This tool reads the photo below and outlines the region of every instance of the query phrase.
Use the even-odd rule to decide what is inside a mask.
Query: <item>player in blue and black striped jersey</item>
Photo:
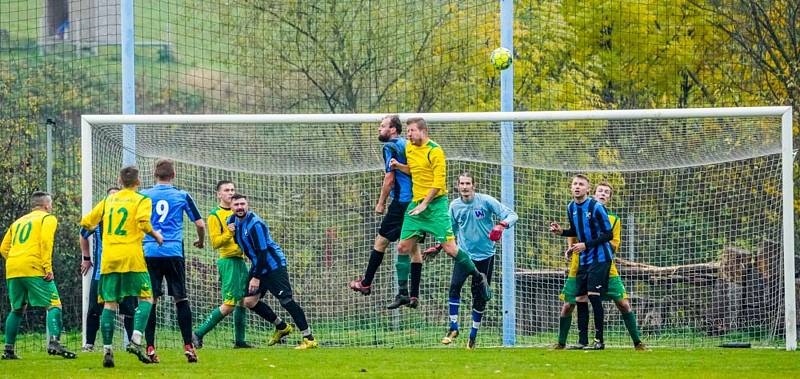
[[[383,148],[384,168],[385,174],[375,212],[382,215],[386,209],[386,199],[391,197],[391,202],[388,207],[388,211],[382,221],[371,252],[368,265],[363,277],[349,283],[350,289],[368,296],[371,292],[371,286],[376,272],[383,260],[385,252],[391,242],[395,242],[399,239],[405,214],[408,206],[412,199],[412,184],[410,175],[390,166],[390,162],[394,160],[402,164],[407,164],[405,149],[407,140],[401,136],[402,130],[402,123],[397,115],[390,115],[383,118],[378,129],[378,140],[384,143]],[[410,303],[408,288],[408,280],[410,271],[411,259],[408,254],[398,252],[396,267],[398,286],[399,290],[394,302],[388,305],[387,309],[394,309]],[[415,244],[414,249],[418,249]]]
[[[233,213],[227,220],[228,227],[234,234],[234,240],[251,262],[245,297],[243,301],[244,305],[277,327],[268,345],[274,345],[293,330],[292,326],[281,320],[269,306],[261,299],[268,291],[279,300],[280,304],[292,317],[304,337],[296,349],[310,349],[318,347],[307,321],[304,311],[293,299],[293,293],[286,267],[286,259],[280,247],[271,237],[268,225],[263,219],[250,210],[247,197],[241,194],[236,194],[231,197],[232,201],[231,206]]]
[[[144,253],[154,295],[154,305],[163,294],[162,283],[166,279],[169,294],[174,300],[178,325],[184,342],[184,354],[190,363],[197,362],[197,357],[192,340],[192,316],[186,289],[183,229],[183,219],[184,213],[195,225],[198,239],[192,244],[196,247],[203,248],[205,239],[205,223],[192,198],[187,192],[176,188],[172,183],[176,175],[175,163],[168,159],[159,159],[155,164],[154,174],[156,178],[156,185],[141,192],[152,200],[151,224],[154,230],[158,230],[163,236],[163,245],[158,245],[152,237],[146,236],[143,243]],[[147,354],[153,363],[158,363],[159,359],[155,352],[156,311],[150,313],[145,335],[147,339]]]
[[[567,216],[570,222],[570,228],[565,230],[556,222],[551,222],[550,231],[555,234],[566,237],[576,237],[579,242],[569,247],[568,253],[580,254],[580,263],[576,277],[577,292],[576,296],[587,295],[592,306],[595,324],[595,338],[592,349],[604,349],[603,331],[604,327],[604,313],[600,297],[608,291],[609,273],[614,257],[610,242],[612,238],[612,229],[607,212],[603,204],[588,196],[591,187],[588,178],[583,175],[575,175],[570,186],[573,197],[567,208]]]

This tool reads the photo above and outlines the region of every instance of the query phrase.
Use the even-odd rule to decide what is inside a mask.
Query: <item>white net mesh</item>
[[[570,199],[568,186],[573,174],[586,171],[594,183],[605,178],[616,188],[610,207],[622,220],[622,241],[618,264],[646,343],[658,346],[711,346],[726,342],[750,342],[761,347],[783,345],[783,280],[781,215],[780,118],[718,118],[696,119],[609,121],[516,122],[514,139],[516,210],[520,218],[515,230],[517,341],[521,346],[554,343],[558,325],[559,293],[565,277],[564,240],[548,233],[549,221],[565,222],[565,208]],[[364,273],[381,217],[373,212],[382,179],[381,145],[377,139],[377,124],[343,124],[181,125],[150,125],[137,128],[136,152],[145,188],[152,183],[152,163],[161,156],[178,161],[176,185],[192,194],[204,215],[217,205],[213,188],[218,179],[234,180],[238,192],[248,195],[252,208],[269,222],[273,237],[284,249],[297,301],[303,306],[317,338],[328,346],[435,346],[448,328],[447,293],[453,262],[444,256],[424,265],[419,309],[384,310],[395,294],[393,244],[378,272],[369,297],[353,293],[346,284]],[[431,138],[443,146],[448,158],[448,185],[454,187],[458,173],[467,169],[474,174],[478,190],[500,198],[500,125],[496,123],[430,123]],[[216,266],[217,252],[186,246],[188,288],[196,326],[221,302]],[[97,201],[119,171],[122,151],[122,128],[118,125],[93,125],[93,194]],[[483,346],[502,344],[502,269],[498,251],[493,286],[497,296],[489,303],[478,339]],[[181,346],[171,301],[159,304],[159,346]],[[625,346],[631,343],[616,309],[611,302],[606,309],[607,344]],[[232,324],[230,317],[204,338],[207,346],[227,347],[233,343]],[[248,340],[261,343],[273,328],[251,313],[248,325]],[[467,326],[471,301],[468,286],[462,293],[461,322]],[[266,301],[286,320],[289,316],[269,294]]]

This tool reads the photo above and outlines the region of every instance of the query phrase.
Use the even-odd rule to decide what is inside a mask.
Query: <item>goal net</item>
[[[784,161],[791,163],[791,145],[782,145],[781,122],[787,108],[739,108],[735,109],[427,114],[431,138],[442,146],[447,156],[447,177],[450,200],[458,196],[455,186],[459,172],[468,171],[474,175],[477,190],[500,199],[502,190],[515,195],[509,202],[520,218],[503,248],[498,247],[492,284],[495,294],[485,313],[478,339],[480,346],[552,344],[556,339],[560,303],[558,296],[566,276],[565,240],[548,232],[550,220],[567,224],[565,208],[571,199],[569,184],[574,173],[586,173],[593,183],[606,180],[615,188],[609,207],[622,222],[622,241],[616,261],[645,341],[651,346],[700,347],[740,342],[766,347],[795,346],[793,227],[791,209],[791,180],[786,187]],[[304,308],[316,337],[326,346],[436,347],[448,328],[447,293],[454,262],[444,254],[424,264],[419,309],[385,310],[397,291],[394,276],[395,243],[390,246],[368,297],[349,290],[347,282],[363,275],[382,216],[373,212],[384,173],[377,127],[382,115],[200,115],[192,116],[83,116],[83,169],[84,209],[101,199],[106,188],[115,183],[125,149],[136,156],[144,188],[153,185],[153,162],[162,156],[177,161],[176,186],[191,193],[204,216],[217,205],[215,182],[232,179],[238,192],[248,195],[252,209],[269,222],[272,235],[285,252],[296,300]],[[196,327],[221,302],[215,252],[185,244],[187,284]],[[166,298],[158,304],[158,347],[181,346],[172,300]],[[610,301],[606,305],[606,343],[615,347],[632,345],[618,311]],[[230,347],[233,342],[232,316],[205,337],[205,346]],[[274,328],[249,312],[247,339],[262,346]],[[471,326],[469,285],[462,290],[461,325]],[[122,123],[136,124],[135,145],[124,144]],[[285,319],[291,318],[269,294],[264,299]],[[186,227],[186,241],[194,239],[194,227]],[[576,341],[577,330],[573,323],[569,342]]]

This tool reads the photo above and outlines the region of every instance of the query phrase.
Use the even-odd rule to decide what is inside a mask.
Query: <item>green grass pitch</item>
[[[700,349],[696,350],[658,349],[639,353],[630,349],[610,349],[603,351],[554,351],[541,348],[481,348],[469,352],[459,344],[458,348],[406,349],[326,348],[310,351],[297,351],[287,348],[265,348],[246,350],[220,349],[203,349],[199,351],[199,363],[188,365],[179,349],[159,350],[162,362],[156,365],[142,365],[130,354],[120,351],[115,352],[116,368],[110,369],[102,368],[102,353],[83,353],[75,360],[67,360],[42,353],[26,353],[21,361],[0,361],[0,377],[76,378],[103,377],[178,377],[206,379],[216,377],[244,378],[248,377],[391,378],[446,377],[505,378],[509,377],[530,378],[650,378],[655,377],[674,378],[785,378],[800,377],[800,361],[798,353],[772,349]]]

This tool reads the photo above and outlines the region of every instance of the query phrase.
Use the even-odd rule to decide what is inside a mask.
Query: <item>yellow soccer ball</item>
[[[512,55],[509,49],[502,47],[500,47],[494,50],[493,50],[490,57],[490,61],[494,68],[500,70],[504,70],[511,66],[512,62]]]

